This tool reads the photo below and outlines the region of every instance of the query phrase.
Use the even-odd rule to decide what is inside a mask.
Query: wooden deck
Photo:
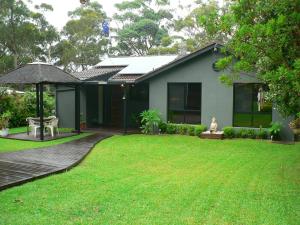
[[[4,138],[18,140],[37,141],[41,141],[39,135],[36,137],[30,134],[31,135],[27,135],[26,131],[25,133],[23,133],[11,134]],[[51,135],[45,135],[44,137],[44,141],[47,141],[54,140],[62,138],[69,137],[76,135],[78,134],[76,133],[68,132],[64,132],[57,135],[56,134],[53,138]]]
[[[59,145],[44,148],[36,149],[5,153],[0,153],[0,190],[4,190],[4,189],[31,181],[35,179],[47,176],[51,174],[62,172],[67,170],[78,164],[86,156],[96,143],[108,137],[112,136],[112,133],[97,133],[84,138]]]

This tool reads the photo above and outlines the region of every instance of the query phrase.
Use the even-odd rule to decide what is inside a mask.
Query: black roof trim
[[[188,61],[205,53],[215,48],[220,48],[224,46],[218,43],[212,43],[202,48],[191,53],[180,58],[176,59],[168,64],[165,65],[157,69],[146,74],[145,74],[139,78],[136,79],[135,82],[138,83],[149,79],[176,66],[180,64]]]

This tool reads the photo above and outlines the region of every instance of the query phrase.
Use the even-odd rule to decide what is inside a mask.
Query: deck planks
[[[101,132],[83,138],[59,145],[42,148],[18,151],[16,152],[0,153],[0,191],[27,182],[56,173],[66,171],[79,163],[90,151],[96,143],[112,135],[111,133]]]

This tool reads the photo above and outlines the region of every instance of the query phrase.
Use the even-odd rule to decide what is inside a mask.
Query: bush
[[[187,134],[189,126],[190,125],[182,124],[178,124],[176,125],[177,127],[177,133],[183,135]]]
[[[7,111],[1,115],[0,118],[0,129],[4,129],[8,128],[9,124],[9,120],[11,119],[11,113],[8,111]]]
[[[194,136],[195,134],[195,126],[194,125],[190,125],[188,128],[188,133],[190,136]]]
[[[205,131],[207,130],[205,129],[207,129],[205,125],[197,125],[194,127],[195,135],[199,137],[200,137],[201,133]]]
[[[169,134],[175,134],[177,130],[177,128],[176,124],[168,123],[167,122],[166,133]]]
[[[147,134],[153,134],[157,133],[159,128],[159,124],[161,123],[161,119],[158,111],[154,110],[144,110],[140,115],[142,119],[141,120],[141,125],[142,123],[141,130],[142,128],[142,133]]]
[[[256,137],[260,139],[267,139],[268,138],[268,134],[267,130],[263,129],[260,129],[257,133]]]
[[[280,138],[280,133],[282,125],[280,123],[276,122],[272,123],[271,124],[271,128],[269,128],[269,130],[271,137],[272,140],[279,140]]]
[[[250,138],[255,139],[256,137],[256,131],[253,129],[248,129],[248,138]]]
[[[243,128],[241,130],[240,128],[239,134],[240,132],[240,137],[243,138],[248,138],[248,130]]]
[[[225,139],[226,138],[234,138],[235,132],[234,133],[234,128],[232,127],[224,127],[223,130]]]
[[[0,114],[10,110],[11,114],[11,118],[9,122],[9,127],[13,128],[14,127],[18,127],[27,125],[26,118],[29,117],[34,117],[36,114],[36,97],[35,92],[31,92],[27,91],[24,95],[11,94],[9,95],[4,92],[0,92]],[[55,108],[55,100],[53,96],[48,92],[44,92],[44,116],[46,117],[52,115],[53,111]]]
[[[160,133],[166,133],[167,127],[167,123],[163,122],[160,122],[159,127]]]

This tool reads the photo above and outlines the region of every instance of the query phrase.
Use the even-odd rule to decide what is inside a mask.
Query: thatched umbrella
[[[22,66],[5,74],[0,76],[0,84],[35,84],[36,86],[37,114],[40,118],[40,139],[44,141],[44,135],[43,118],[44,114],[43,99],[43,88],[45,84],[60,84],[73,85],[75,88],[75,129],[79,134],[80,130],[80,91],[79,86],[81,81],[70,74],[52,65],[44,63],[36,62],[38,63],[30,63]]]

